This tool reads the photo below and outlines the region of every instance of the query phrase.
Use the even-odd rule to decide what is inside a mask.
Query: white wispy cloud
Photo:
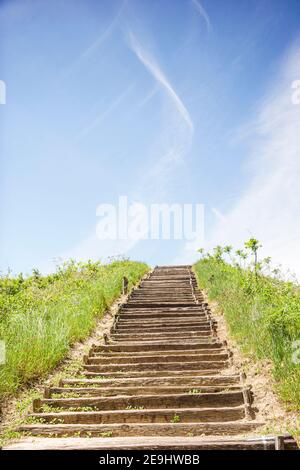
[[[138,41],[134,35],[130,31],[129,36],[129,43],[132,50],[147,69],[155,79],[160,86],[164,89],[171,99],[175,106],[178,112],[182,117],[192,132],[194,128],[193,123],[190,115],[188,111],[182,101],[169,81],[159,66],[156,61],[142,46]]]
[[[80,60],[84,59],[92,54],[99,49],[102,45],[110,36],[118,24],[124,9],[126,2],[124,1],[116,14],[112,20],[107,26],[101,34],[97,37],[95,41],[86,48],[83,52],[80,57]]]
[[[155,84],[149,92],[138,104],[138,108],[141,108],[145,106],[157,93],[159,89],[159,88],[156,82]]]
[[[183,180],[186,173],[185,168],[185,158],[191,147],[194,131],[194,124],[188,110],[171,81],[162,70],[156,59],[142,44],[132,32],[128,32],[128,39],[129,46],[144,67],[155,80],[155,85],[162,93],[162,103],[161,108],[158,108],[158,117],[163,119],[162,127],[152,147],[153,156],[151,159],[151,166],[144,171],[145,177],[141,182],[138,191],[142,193],[145,197],[146,194],[162,199],[166,197],[170,181],[179,170],[178,165],[181,166],[180,170]],[[188,184],[187,180],[183,184]]]
[[[102,32],[97,36],[95,40],[84,49],[76,58],[73,63],[69,64],[67,67],[62,70],[59,76],[59,81],[64,79],[74,73],[78,69],[84,65],[89,58],[99,51],[99,50],[111,36],[116,29],[119,24],[123,14],[125,8],[127,4],[127,0],[124,0],[115,15],[111,20],[104,28]]]
[[[251,122],[246,125],[247,132],[238,130],[236,141],[245,140],[253,145],[249,161],[249,167],[252,173],[252,178],[249,184],[245,187],[242,195],[225,215],[226,221],[217,222],[207,241],[209,248],[218,244],[231,244],[236,247],[242,246],[244,241],[252,235],[260,239],[263,245],[261,256],[271,256],[275,262],[295,272],[300,276],[300,171],[300,105],[292,104],[292,83],[295,79],[300,78],[300,64],[299,60],[300,43],[291,49],[285,58],[276,78],[270,85],[269,92],[263,97]],[[195,250],[196,246],[191,247]]]
[[[80,130],[77,136],[76,140],[80,140],[102,123],[120,104],[129,94],[132,90],[134,86],[134,83],[132,83],[113,100],[108,106],[105,110],[101,111],[101,113],[94,118]]]
[[[157,111],[159,117],[162,113],[165,118],[158,136],[149,152],[149,163],[142,161],[141,177],[137,182],[135,187],[130,188],[128,196],[129,200],[135,200],[149,205],[153,196],[159,199],[163,199],[168,191],[168,185],[176,168],[175,162],[181,165],[180,176],[184,179],[183,173],[184,159],[190,148],[194,130],[194,125],[191,117],[183,101],[179,96],[171,82],[162,71],[155,58],[150,55],[134,35],[129,33],[129,46],[142,64],[155,80],[155,85],[142,102],[136,104],[140,108],[158,91],[162,90],[162,104]],[[104,241],[97,238],[96,234],[91,234],[66,254],[64,258],[73,257],[81,259],[96,258],[119,254],[127,254],[139,243],[139,239]],[[80,134],[80,139],[100,124],[107,115],[112,112],[125,97],[130,90],[130,86],[116,98],[108,108],[83,129]]]
[[[204,20],[206,24],[208,32],[209,31],[211,30],[211,23],[210,18],[208,14],[204,8],[199,1],[200,0],[191,0],[192,5],[193,5],[197,12]]]
[[[211,209],[214,215],[216,216],[217,220],[224,224],[225,222],[226,224],[227,220],[226,218],[217,208],[213,207]]]

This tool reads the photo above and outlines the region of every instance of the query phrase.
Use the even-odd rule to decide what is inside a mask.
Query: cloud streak
[[[82,139],[102,123],[104,119],[108,117],[120,104],[128,95],[132,90],[134,86],[134,83],[131,84],[113,100],[107,108],[107,109],[102,112],[87,125],[82,128],[79,132],[76,140],[78,141]]]
[[[126,5],[126,0],[124,0],[119,9],[111,21],[106,27],[102,33],[82,52],[78,56],[73,63],[68,66],[67,68],[63,69],[60,75],[59,80],[63,80],[68,77],[75,72],[75,70],[79,68],[102,47],[103,44],[109,39],[119,23]]]
[[[103,32],[81,55],[79,60],[85,59],[86,58],[91,55],[99,49],[102,45],[110,36],[118,24],[126,4],[126,0],[125,2],[124,0],[115,16],[110,23]]]
[[[197,12],[204,20],[206,24],[207,29],[208,33],[211,29],[211,22],[208,14],[204,8],[199,1],[200,0],[191,0],[192,5],[193,5]]]
[[[184,181],[185,165],[184,159],[191,145],[194,129],[193,121],[187,109],[170,81],[163,72],[154,57],[149,54],[133,34],[129,32],[129,46],[140,62],[155,80],[155,85],[140,103],[136,105],[140,109],[161,89],[166,100],[162,101],[162,109],[158,108],[158,113],[162,113],[164,119],[162,127],[159,131],[155,142],[150,146],[148,155],[150,163],[142,162],[141,177],[137,180],[136,187],[130,189],[128,196],[130,201],[142,202],[147,205],[155,198],[159,200],[164,199],[168,191],[168,187],[176,171],[181,180]],[[96,234],[91,234],[72,250],[72,257],[84,259],[129,253],[138,244],[140,240],[116,240],[112,242],[97,239]],[[82,129],[79,135],[80,139],[84,137],[98,126],[109,113],[113,112],[130,91],[131,85],[111,103],[108,108]],[[177,164],[181,164],[179,170]]]
[[[141,62],[151,74],[157,82],[166,92],[171,99],[180,115],[186,123],[190,130],[193,132],[194,126],[190,115],[188,111],[180,98],[173,87],[164,74],[157,63],[156,63],[155,59],[150,56],[141,45],[133,34],[130,31],[129,36],[129,43],[132,50]]]
[[[270,84],[269,91],[261,100],[257,108],[256,114],[246,126],[247,132],[242,128],[236,131],[236,142],[248,143],[251,147],[251,153],[248,157],[249,170],[252,176],[243,193],[235,202],[222,220],[217,221],[207,241],[208,248],[221,244],[231,244],[236,248],[242,246],[245,240],[253,236],[259,239],[263,245],[261,256],[271,256],[274,262],[292,270],[300,279],[300,253],[299,249],[300,235],[300,187],[299,183],[300,173],[300,160],[299,156],[300,142],[300,105],[292,104],[292,83],[294,79],[300,77],[300,64],[299,60],[300,48],[300,42],[290,50],[285,58],[274,82]],[[187,255],[195,258],[196,254],[190,251]],[[198,247],[192,246],[193,251]]]

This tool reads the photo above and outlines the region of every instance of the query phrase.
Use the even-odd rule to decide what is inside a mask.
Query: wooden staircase
[[[231,355],[226,343],[219,340],[216,323],[197,286],[196,280],[190,266],[156,267],[132,292],[127,303],[120,307],[109,336],[105,336],[103,344],[94,345],[86,357],[79,378],[64,378],[57,387],[46,388],[44,398],[34,401],[28,424],[23,424],[18,430],[31,436],[7,448],[47,449],[52,448],[121,449],[267,449],[298,448],[291,436],[271,436],[263,438],[256,434],[264,423],[257,421],[252,406],[253,397],[250,388],[245,383],[245,375],[228,373]]]

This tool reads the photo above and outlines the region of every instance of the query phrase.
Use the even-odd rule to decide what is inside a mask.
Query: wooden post
[[[38,398],[33,400],[33,411],[34,413],[38,413],[41,412],[42,404],[41,399]]]
[[[128,290],[128,283],[129,283],[128,279],[124,276],[123,278],[122,285],[122,294],[125,295],[127,294]]]
[[[249,387],[247,387],[245,382],[246,378],[246,374],[243,372],[241,373],[240,374],[240,382],[242,390],[243,397],[244,401],[245,411],[246,418],[251,419],[253,419],[253,416],[251,412],[251,405],[252,399]]]
[[[49,399],[51,398],[51,388],[49,387],[45,387],[44,392],[44,398]]]
[[[83,364],[88,364],[88,357],[89,356],[85,355],[83,357]]]
[[[276,436],[275,439],[275,450],[284,450],[285,448],[284,441],[284,437],[282,436]]]
[[[108,337],[106,333],[103,334],[104,343],[107,344],[108,344],[109,340],[108,342]]]

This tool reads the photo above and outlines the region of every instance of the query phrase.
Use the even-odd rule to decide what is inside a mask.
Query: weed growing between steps
[[[245,265],[246,253],[240,250],[236,251],[237,259],[231,255],[231,247],[217,247],[212,255],[207,253],[194,267],[200,287],[207,290],[210,299],[216,300],[223,311],[231,333],[240,345],[243,351],[256,359],[266,359],[271,361],[279,395],[292,409],[300,410],[300,297],[299,286],[294,283],[281,280],[278,276],[278,271],[266,274],[266,268],[269,264],[269,258],[262,263],[257,263],[257,251],[255,259],[255,267]],[[230,257],[230,262],[225,261],[226,252]]]
[[[35,270],[32,276],[25,279],[21,275],[16,278],[5,276],[0,278],[0,339],[4,341],[6,346],[6,359],[4,364],[0,365],[0,398],[14,394],[20,386],[46,374],[58,364],[66,355],[71,345],[77,341],[84,340],[90,333],[107,308],[116,300],[121,293],[123,275],[129,279],[129,287],[136,283],[148,271],[147,264],[125,261],[114,261],[106,265],[98,263],[76,263],[72,261],[58,268],[56,273],[43,277]]]

